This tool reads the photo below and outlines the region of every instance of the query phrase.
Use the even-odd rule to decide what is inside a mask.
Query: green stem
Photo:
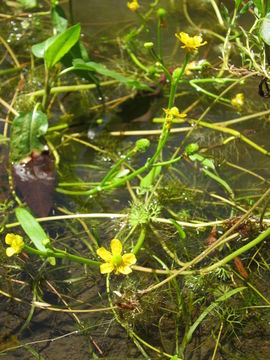
[[[128,44],[128,42],[125,47],[125,48],[131,59],[134,63],[137,66],[142,70],[147,73],[148,73],[148,68],[141,63],[136,56],[131,50]]]
[[[162,53],[161,36],[161,19],[159,16],[158,20],[157,37],[158,54],[159,59],[162,61],[163,56]]]
[[[146,227],[144,226],[142,226],[141,232],[138,240],[132,251],[132,253],[136,255],[138,251],[139,251],[143,244],[145,239],[146,233]]]
[[[110,180],[112,176],[118,169],[121,165],[133,155],[136,153],[136,147],[134,147],[129,153],[118,161],[115,165],[106,175],[101,182],[99,186],[102,187],[104,186],[106,182]]]
[[[190,52],[187,52],[185,58],[184,63],[179,74],[176,79],[172,78],[169,101],[168,106],[169,110],[173,106],[176,92],[179,81],[181,80],[184,74],[185,69],[188,63],[190,56]]]
[[[239,249],[230,254],[221,260],[210,266],[202,270],[201,269],[201,273],[208,273],[219,267],[223,266],[232,260],[236,257],[240,255],[259,244],[261,242],[270,235],[270,227],[253,240]]]
[[[22,71],[23,67],[22,66],[20,67],[16,67],[8,69],[0,70],[0,76],[5,75],[6,75]]]
[[[50,93],[49,78],[49,70],[46,65],[46,62],[45,65],[45,75],[44,86],[44,90],[42,104],[43,111],[47,112],[46,111],[48,99]]]
[[[82,257],[67,253],[67,252],[57,249],[50,249],[46,252],[41,251],[28,246],[29,245],[24,245],[23,249],[27,252],[31,254],[39,255],[39,256],[47,258],[51,257],[60,258],[65,258],[75,262],[91,266],[91,267],[95,267],[100,266],[101,262]]]
[[[64,86],[52,87],[50,92],[52,95],[54,94],[71,92],[82,91],[93,90],[97,88],[97,84],[82,84],[78,85],[70,85]],[[112,85],[118,83],[118,81],[116,80],[110,80],[102,82],[101,82],[98,87],[103,87]],[[26,94],[28,96],[38,96],[36,97],[44,96],[45,91],[42,89],[43,90],[39,90]]]

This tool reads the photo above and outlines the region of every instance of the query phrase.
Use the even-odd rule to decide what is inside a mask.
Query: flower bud
[[[191,143],[185,147],[185,152],[186,150],[187,155],[191,155],[197,152],[199,148],[199,145],[196,143]]]
[[[154,45],[154,43],[152,42],[145,42],[144,45],[145,48],[148,49],[152,49]]]
[[[138,151],[138,152],[143,153],[147,151],[150,146],[150,141],[148,139],[144,138],[137,140],[136,143],[136,147]]]
[[[157,14],[160,19],[164,19],[167,14],[167,12],[164,8],[160,8],[157,10]]]

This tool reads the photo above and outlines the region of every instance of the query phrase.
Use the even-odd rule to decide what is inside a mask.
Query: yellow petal
[[[117,272],[115,273],[120,273],[126,275],[130,274],[132,271],[130,267],[128,266],[120,265],[122,266],[117,267]]]
[[[101,265],[100,266],[100,270],[101,274],[111,273],[112,272],[114,268],[113,264],[109,263],[105,263]]]
[[[121,242],[117,239],[113,239],[111,242],[111,247],[112,255],[121,255],[122,251],[122,246]]]
[[[135,264],[137,260],[135,255],[131,253],[127,253],[129,254],[125,254],[122,256],[123,262],[123,266],[129,266]]]
[[[100,248],[96,251],[99,257],[101,257],[104,261],[109,262],[110,262],[112,258],[112,254],[107,250],[103,247]]]
[[[9,257],[13,256],[16,252],[15,251],[12,247],[8,247],[6,250],[6,255]]]
[[[5,242],[6,244],[11,245],[16,235],[12,233],[8,233],[5,238]]]

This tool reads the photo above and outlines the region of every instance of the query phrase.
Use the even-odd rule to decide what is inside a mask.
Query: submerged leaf
[[[184,240],[186,238],[186,234],[181,226],[178,222],[171,218],[169,220],[175,227],[180,237],[180,238]]]
[[[11,129],[10,144],[10,161],[16,163],[20,162],[34,151],[38,153],[42,151],[45,143],[43,137],[47,133],[48,123],[47,116],[43,112],[39,111],[32,111],[34,112],[22,113],[14,119]]]

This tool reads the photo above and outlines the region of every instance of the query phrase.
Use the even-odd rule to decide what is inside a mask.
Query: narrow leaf
[[[22,208],[17,208],[15,212],[18,220],[23,229],[37,249],[43,252],[47,252],[47,248],[43,245],[43,243],[48,241],[48,238],[46,234],[43,229],[37,221],[26,209]]]
[[[191,339],[195,330],[207,315],[209,315],[213,310],[213,309],[219,305],[219,302],[222,302],[227,300],[231,297],[240,292],[245,290],[247,288],[245,287],[240,287],[230,291],[226,294],[220,297],[203,311],[201,314],[189,329],[183,342],[181,348],[182,346],[182,351],[183,351],[188,343]]]
[[[154,91],[153,90],[145,85],[141,84],[136,80],[132,78],[124,76],[124,75],[113,70],[110,70],[105,66],[101,64],[91,61],[86,63],[82,60],[80,59],[76,59],[73,61],[73,65],[76,71],[77,70],[85,70],[97,72],[98,74],[112,78],[130,87],[134,87],[137,89],[143,90]]]
[[[180,238],[184,240],[186,238],[186,234],[180,225],[175,220],[170,218],[169,220],[175,227],[180,237]]]
[[[54,65],[62,59],[64,55],[68,53],[72,47],[76,44],[79,39],[81,30],[81,26],[80,24],[76,24],[55,37],[55,39],[45,51],[44,56],[45,61],[48,68],[52,68]]]
[[[233,196],[233,192],[231,188],[227,182],[219,177],[220,176],[216,175],[204,168],[202,170],[205,174],[206,175],[211,178],[217,182],[228,192],[230,196]]]

